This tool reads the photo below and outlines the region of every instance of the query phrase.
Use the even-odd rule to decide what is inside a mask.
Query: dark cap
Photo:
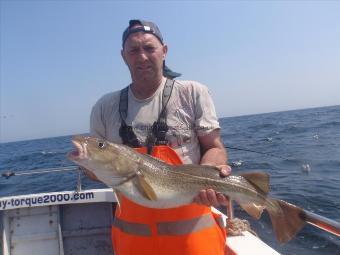
[[[164,45],[163,38],[161,33],[157,25],[152,22],[148,21],[140,20],[130,20],[129,22],[129,26],[127,27],[123,33],[122,38],[122,47],[124,50],[124,46],[125,42],[130,35],[134,33],[141,32],[153,34],[159,40],[162,45]],[[181,74],[179,73],[174,72],[165,65],[165,61],[164,60],[163,69],[163,74],[164,76],[172,79],[181,76]],[[141,26],[133,27],[136,25],[140,25]]]
[[[126,41],[129,36],[130,35],[134,33],[141,32],[149,33],[152,34],[158,38],[162,45],[164,44],[162,35],[157,25],[152,22],[141,20],[130,20],[129,23],[129,25],[125,30],[122,37],[122,47],[124,48],[125,41]],[[136,25],[141,25],[137,27],[132,27]]]

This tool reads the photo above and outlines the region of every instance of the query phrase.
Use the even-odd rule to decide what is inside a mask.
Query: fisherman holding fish
[[[90,128],[92,136],[116,143],[121,143],[134,148],[141,153],[147,153],[162,160],[174,165],[187,164],[196,164],[216,166],[222,176],[229,176],[231,169],[227,164],[227,154],[220,137],[220,128],[212,99],[206,86],[194,81],[174,80],[181,75],[172,71],[164,64],[168,48],[157,25],[151,22],[140,20],[130,20],[129,25],[123,33],[121,55],[130,71],[132,83],[124,89],[104,95],[93,107],[91,115]],[[132,254],[187,254],[224,254],[224,250],[226,234],[220,216],[212,212],[210,206],[218,206],[226,204],[227,198],[220,193],[216,193],[213,189],[202,189],[194,199],[192,204],[170,209],[153,209],[136,204],[120,193],[117,194],[120,202],[120,208],[116,210],[115,220],[112,229],[112,238],[115,254],[121,255]],[[147,185],[143,186],[146,191],[146,196],[152,199],[152,192],[148,193]],[[93,179],[97,178],[89,172]]]
[[[126,255],[163,254],[167,255],[182,254],[216,254],[221,255],[225,253],[226,232],[220,215],[213,213],[211,207],[225,204],[228,197],[238,203],[242,209],[255,219],[259,219],[264,209],[268,212],[276,238],[281,244],[289,241],[307,222],[340,237],[340,224],[307,211],[281,200],[269,197],[269,174],[257,171],[230,175],[230,169],[227,164],[227,155],[220,138],[220,129],[211,98],[206,87],[194,81],[182,81],[174,80],[179,74],[172,72],[165,64],[167,47],[157,26],[153,23],[140,20],[131,20],[128,27],[123,33],[122,56],[131,73],[132,83],[122,90],[104,95],[94,106],[91,115],[91,137],[76,136],[71,139],[77,150],[68,153],[68,158],[86,170],[90,178],[101,181],[114,190],[119,205],[115,212],[112,228],[112,241],[115,254]]]

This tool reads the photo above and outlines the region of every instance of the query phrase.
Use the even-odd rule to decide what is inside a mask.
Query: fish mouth
[[[68,159],[73,160],[79,160],[88,158],[88,155],[87,144],[84,139],[81,139],[81,137],[77,136],[72,139],[72,142],[76,150],[72,151],[67,154]]]
[[[76,151],[72,151],[67,154],[67,157],[70,158],[74,159],[79,157],[79,153],[78,150],[74,150]]]

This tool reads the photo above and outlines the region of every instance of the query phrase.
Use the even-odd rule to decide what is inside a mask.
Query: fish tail
[[[281,244],[287,242],[303,227],[306,222],[303,220],[304,210],[296,206],[281,200],[273,199],[269,199],[272,206],[268,206],[267,208],[273,227],[275,234],[277,239]]]

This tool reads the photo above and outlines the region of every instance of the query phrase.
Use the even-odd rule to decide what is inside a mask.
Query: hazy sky
[[[158,24],[169,47],[167,62],[172,69],[183,74],[182,79],[197,80],[209,86],[219,117],[242,115],[340,104],[340,1],[166,1],[84,1],[80,0],[66,1],[9,1],[1,0],[1,29],[0,142],[64,135],[87,132],[91,107],[99,97],[108,92],[126,87],[130,81],[129,73],[120,56],[122,33],[131,18],[139,18],[153,21]]]

